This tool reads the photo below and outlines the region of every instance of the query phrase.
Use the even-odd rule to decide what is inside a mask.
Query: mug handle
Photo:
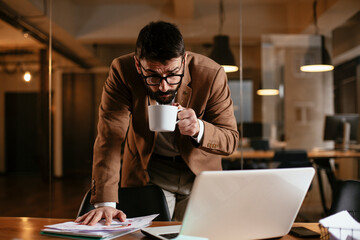
[[[181,109],[177,109],[177,113],[183,110],[183,108]],[[177,120],[176,123],[177,124],[180,120]]]

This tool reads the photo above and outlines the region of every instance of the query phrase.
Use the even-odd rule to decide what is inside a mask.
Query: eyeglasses
[[[148,76],[144,76],[142,69],[146,70],[142,67],[142,66],[139,60],[138,61],[140,68],[141,75],[145,81],[146,84],[150,86],[158,86],[161,84],[162,80],[165,80],[167,84],[172,85],[177,85],[181,82],[184,75],[184,67],[182,74],[170,74],[164,77],[161,76],[157,74],[150,75]],[[184,58],[182,58],[182,62],[180,68],[182,67],[184,62]]]

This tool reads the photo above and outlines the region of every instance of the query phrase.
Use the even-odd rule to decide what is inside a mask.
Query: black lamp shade
[[[322,34],[321,37],[321,54],[322,60],[321,58],[322,64],[327,65],[332,65],[330,56],[328,52],[325,47],[325,38]]]
[[[305,57],[305,62],[303,66],[300,67],[301,71],[306,72],[322,72],[329,71],[333,70],[334,67],[331,63],[331,59],[329,54],[325,47],[325,38],[322,34],[321,37],[321,60],[320,62],[316,62],[314,56],[311,54],[306,54]]]
[[[236,66],[234,57],[230,49],[229,44],[229,37],[225,35],[216,35],[214,38],[214,46],[211,53],[209,57],[221,65],[232,65]]]

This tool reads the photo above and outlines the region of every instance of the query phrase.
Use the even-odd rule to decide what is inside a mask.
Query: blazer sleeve
[[[204,135],[199,147],[201,149],[208,152],[223,155],[229,155],[235,151],[238,147],[239,135],[237,124],[234,114],[233,103],[232,101],[229,87],[227,83],[227,77],[225,72],[221,66],[218,70],[210,87],[210,92],[208,100],[203,118],[204,126]]]
[[[120,175],[121,155],[121,146],[125,139],[129,123],[130,116],[131,96],[129,89],[121,75],[121,67],[118,59],[115,59],[112,64],[109,73],[109,75],[104,85],[99,110],[98,134],[94,146],[93,169],[92,175],[91,198],[91,203],[108,202],[118,202],[118,187]]]

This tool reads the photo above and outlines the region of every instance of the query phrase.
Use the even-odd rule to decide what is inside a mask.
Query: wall
[[[89,119],[92,123],[92,129],[88,128],[88,132],[93,132],[96,137],[96,130],[98,118],[98,110],[100,102],[101,94],[103,85],[107,75],[106,69],[104,69],[99,72],[78,70],[74,69],[67,71],[64,69],[59,68],[59,69],[54,70],[53,79],[54,82],[53,87],[54,97],[55,95],[54,106],[55,111],[54,114],[54,174],[57,178],[63,176],[64,172],[64,158],[63,160],[64,150],[63,141],[67,139],[64,138],[64,105],[64,91],[63,86],[64,76],[70,74],[75,79],[80,79],[85,73],[92,82],[93,88],[92,92],[93,96],[93,100],[87,104],[90,104],[89,108],[92,108],[91,115],[93,115],[93,119]],[[92,155],[92,147],[93,143],[90,143],[90,145],[87,145],[86,149],[83,149],[86,153]],[[71,157],[76,155],[76,152],[71,152]],[[91,163],[85,163],[88,165],[85,167],[91,167]],[[79,158],[75,161],[84,161]],[[82,93],[77,91],[76,94],[78,95]],[[68,101],[75,101],[72,99],[68,99]],[[88,89],[83,89],[84,91],[88,91]],[[78,90],[82,90],[79,87]],[[75,103],[69,103],[74,105]],[[74,119],[76,116],[74,113]],[[75,88],[72,90],[76,91]]]
[[[8,73],[0,72],[0,173],[4,173],[6,169],[5,162],[5,104],[5,92],[38,92],[39,90],[38,76],[33,74],[32,78],[30,82],[25,82],[22,77],[22,73],[6,74]]]
[[[284,133],[286,144],[286,148],[291,149],[297,148],[306,149],[311,149],[315,147],[323,147],[324,143],[322,139],[323,133],[324,115],[333,113],[332,73],[304,73],[300,71],[300,67],[303,63],[306,54],[311,54],[318,59],[320,58],[320,37],[311,35],[267,35],[263,40],[263,54],[262,65],[263,76],[262,81],[265,86],[270,80],[276,85],[284,85],[283,95],[268,97],[263,97],[262,108],[263,122],[267,122],[271,124],[277,123],[277,125],[284,128],[278,129],[278,133]]]

